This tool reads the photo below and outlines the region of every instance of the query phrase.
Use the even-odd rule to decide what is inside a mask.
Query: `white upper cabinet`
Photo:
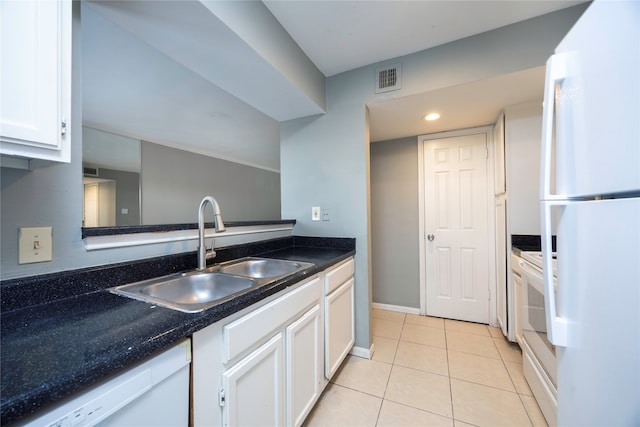
[[[70,163],[71,62],[72,2],[67,0],[59,1],[0,1],[1,50],[0,75],[1,98],[0,115],[0,154],[27,159],[38,159]]]

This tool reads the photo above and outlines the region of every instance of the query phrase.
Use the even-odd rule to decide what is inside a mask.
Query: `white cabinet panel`
[[[313,407],[321,392],[323,383],[322,376],[322,356],[321,347],[322,337],[320,305],[316,305],[298,320],[287,327],[286,332],[286,343],[287,353],[286,357],[287,397],[287,404],[288,410],[287,425],[300,426]]]
[[[224,426],[278,426],[284,424],[284,342],[282,334],[278,333],[275,337],[240,361],[222,374],[223,411]]]
[[[31,0],[27,1],[0,1],[1,40],[1,75],[0,154],[23,157],[66,162],[70,161],[70,137],[69,128],[71,96],[71,51],[72,1],[40,1]]]
[[[348,260],[348,261],[341,264],[326,274],[325,279],[325,293],[328,294],[332,292],[354,275],[355,268],[353,259]]]
[[[353,346],[355,341],[354,336],[354,279],[350,279],[331,294],[326,297],[325,306],[325,375],[328,380],[333,376],[346,356]]]

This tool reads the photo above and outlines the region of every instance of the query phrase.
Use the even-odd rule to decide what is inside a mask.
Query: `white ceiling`
[[[584,1],[501,0],[443,1],[298,1],[262,0],[268,8],[314,63],[327,77],[381,61],[413,53],[575,5]],[[437,91],[383,101],[368,105],[370,116],[370,138],[372,142],[485,125],[495,122],[503,107],[525,102],[542,100],[544,83],[544,66],[533,69]],[[432,110],[441,114],[441,120],[426,122],[420,118]]]
[[[217,32],[239,47],[232,28],[213,15],[207,23],[197,18],[198,26],[189,26],[189,14],[180,15],[180,26],[188,25],[188,31],[176,31],[176,23],[166,24],[161,20],[178,15],[171,8],[183,5],[199,16],[211,13],[193,2],[158,2],[152,9],[154,16],[146,18],[139,6],[149,2],[106,2],[83,4],[83,116],[87,124],[106,130],[260,167],[279,171],[279,118],[262,105],[285,104],[294,98],[282,96],[275,100],[272,92],[250,90],[243,95],[234,92],[256,82],[247,80],[247,74],[223,69],[225,83],[219,83],[220,76],[207,75],[202,66],[210,63],[211,57],[190,63],[178,56],[185,50],[180,43],[196,44],[201,31],[208,33],[199,40],[221,58],[237,59],[239,64],[253,63],[265,67],[264,59],[251,49],[235,48],[230,51],[221,35],[212,41],[210,34]],[[583,1],[483,1],[313,1],[265,0],[264,4],[325,77],[429,48],[577,4]],[[372,141],[435,132],[492,123],[502,107],[542,97],[543,69],[534,69],[471,84],[369,105]],[[176,37],[175,43],[149,35],[137,19],[149,19],[148,28],[165,28]],[[438,108],[444,117],[436,124],[417,121],[429,108]],[[203,0],[208,9],[217,7]],[[300,117],[311,114],[300,109]],[[274,83],[283,83],[280,74]]]
[[[542,66],[493,78],[411,96],[369,104],[371,142],[381,141],[410,136],[481,126],[494,123],[504,107],[529,102],[542,102],[546,67]],[[422,116],[431,112],[437,112],[442,116],[438,120],[429,122],[422,120]]]
[[[310,1],[262,0],[267,7],[312,61],[327,77],[377,62],[405,55],[474,35],[581,3],[582,1],[550,0],[478,0],[464,1],[460,0],[384,1]]]

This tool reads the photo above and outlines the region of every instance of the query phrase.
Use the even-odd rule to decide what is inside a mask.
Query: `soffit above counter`
[[[173,1],[89,1],[88,5],[100,15],[138,37],[146,43],[247,104],[278,121],[282,121],[324,113],[326,108],[325,91],[325,78],[261,2]]]

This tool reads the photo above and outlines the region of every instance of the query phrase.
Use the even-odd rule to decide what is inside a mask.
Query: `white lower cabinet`
[[[285,292],[282,296],[270,298],[195,333],[193,337],[193,424],[199,426],[280,426],[284,425],[299,426],[313,407],[326,383],[323,374],[324,335],[322,317],[324,303],[321,277],[313,277]]]
[[[322,368],[322,334],[320,310],[319,303],[311,309],[297,321],[287,327],[286,332],[287,351],[286,360],[287,393],[286,400],[288,408],[287,415],[287,425],[300,426],[313,407],[319,397],[323,387]]]
[[[193,337],[193,362],[192,379],[193,389],[192,424],[196,426],[300,426],[314,406],[326,385],[354,344],[354,297],[353,258],[334,267],[269,298],[228,317],[195,333]]]
[[[223,409],[223,420],[225,426],[259,426],[264,425],[279,426],[284,424],[284,385],[283,381],[284,357],[284,341],[282,333],[278,333],[272,339],[237,363],[222,374],[222,389],[220,393],[220,403]]]
[[[325,304],[325,375],[327,379],[331,379],[353,346],[355,341],[354,302],[354,262],[352,258],[330,270],[325,276],[325,291],[326,295]]]
[[[353,308],[354,292],[354,280],[350,279],[336,290],[327,296],[325,308],[325,325],[326,329],[325,350],[325,375],[328,380],[333,376],[353,346],[354,344],[354,312]]]

